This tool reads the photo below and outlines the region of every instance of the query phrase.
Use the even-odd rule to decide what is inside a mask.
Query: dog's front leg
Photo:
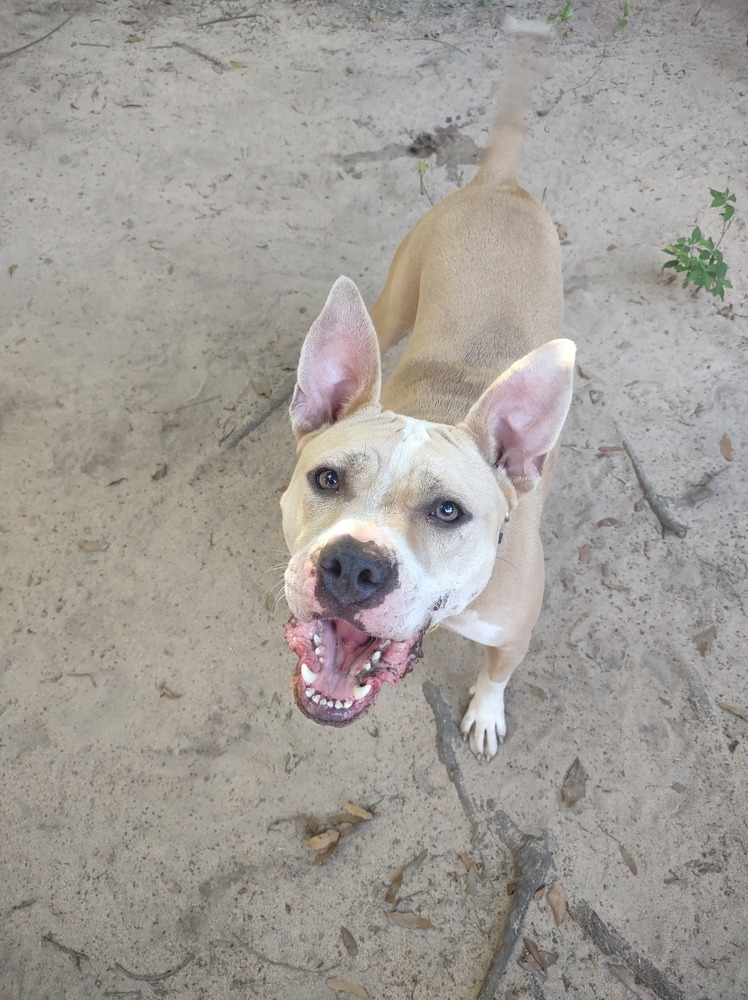
[[[479,758],[489,760],[498,752],[498,747],[506,734],[506,726],[504,706],[504,691],[513,671],[525,656],[529,643],[529,639],[523,642],[499,647],[487,647],[485,661],[475,684],[470,690],[471,700],[461,723],[461,732],[464,740],[468,742],[471,750]]]

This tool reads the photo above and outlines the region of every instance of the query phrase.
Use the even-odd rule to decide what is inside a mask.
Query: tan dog
[[[371,706],[383,682],[396,683],[420,656],[423,633],[438,623],[485,646],[486,656],[460,729],[476,755],[491,758],[506,733],[503,694],[509,677],[526,653],[544,593],[544,564],[538,525],[556,460],[557,442],[571,401],[574,344],[558,337],[562,324],[562,286],[558,235],[547,213],[516,181],[524,130],[522,116],[534,72],[518,63],[509,74],[495,127],[476,179],[437,204],[404,239],[394,257],[384,289],[369,315],[353,281],[339,277],[302,347],[291,413],[300,459],[282,502],[284,534],[292,556],[284,578],[291,615],[285,638],[299,658],[294,687],[298,707],[315,721],[339,726],[355,720]],[[386,350],[412,331],[404,356],[380,394],[380,350]]]

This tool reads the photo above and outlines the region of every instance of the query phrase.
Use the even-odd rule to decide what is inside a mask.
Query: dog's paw
[[[506,725],[504,709],[504,690],[508,681],[496,683],[490,681],[482,672],[474,687],[470,688],[471,700],[460,726],[463,740],[467,742],[472,752],[480,759],[489,760],[495,756],[506,734]]]

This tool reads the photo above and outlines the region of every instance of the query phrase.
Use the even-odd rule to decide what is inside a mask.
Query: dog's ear
[[[494,467],[503,468],[519,493],[527,492],[535,486],[542,472],[544,461],[558,439],[571,402],[575,345],[568,339],[556,339],[533,351],[516,362],[489,387],[471,409],[462,425],[472,434],[485,458]]]
[[[374,327],[357,287],[353,281],[341,276],[333,286],[322,311],[311,327],[302,346],[297,372],[297,380],[290,408],[293,431],[297,438],[332,423],[362,406],[376,404],[379,400],[381,379],[379,350]]]

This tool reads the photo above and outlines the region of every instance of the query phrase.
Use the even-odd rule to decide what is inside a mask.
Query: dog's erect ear
[[[575,345],[568,339],[556,339],[533,351],[516,362],[489,387],[471,409],[463,424],[474,437],[487,460],[492,466],[504,468],[518,493],[528,492],[535,486],[542,472],[544,461],[558,439],[571,402]]]
[[[297,438],[332,423],[362,406],[375,404],[379,401],[381,379],[379,349],[373,325],[355,282],[340,276],[333,286],[323,309],[308,333],[302,347],[297,373],[297,380],[290,408],[293,431]]]

